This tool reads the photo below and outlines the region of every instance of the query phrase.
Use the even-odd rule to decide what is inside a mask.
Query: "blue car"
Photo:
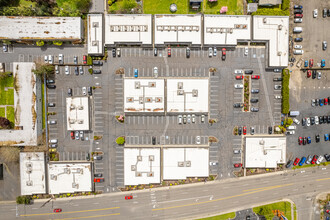
[[[306,159],[306,157],[302,157],[299,163],[299,166],[301,166],[305,163]]]
[[[307,139],[307,143],[310,144],[311,144],[311,137],[308,137]]]
[[[321,62],[321,67],[325,67],[325,59],[322,59]]]
[[[309,64],[307,59],[306,61],[305,59],[304,66],[304,67],[308,67],[308,63]]]
[[[328,134],[324,134],[324,140],[327,141],[329,140],[329,135]]]
[[[319,99],[319,106],[323,106],[323,102],[322,99]]]
[[[134,69],[134,77],[137,78],[138,76],[138,69]]]
[[[294,9],[303,9],[303,6],[301,5],[294,5]]]

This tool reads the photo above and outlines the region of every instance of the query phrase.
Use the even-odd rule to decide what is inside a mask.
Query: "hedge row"
[[[288,69],[283,69],[282,74],[283,81],[282,82],[282,113],[284,114],[288,114],[290,109],[289,96],[289,87],[290,73]]]

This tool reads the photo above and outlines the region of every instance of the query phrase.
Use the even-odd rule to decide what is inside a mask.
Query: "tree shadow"
[[[217,7],[219,4],[219,2],[218,1],[214,2],[209,2],[208,0],[207,4],[209,8]]]

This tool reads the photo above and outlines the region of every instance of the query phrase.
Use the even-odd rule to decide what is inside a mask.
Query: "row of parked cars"
[[[317,106],[321,106],[328,105],[328,103],[330,99],[330,97],[327,98],[316,99],[312,99],[311,102],[311,106],[313,107]]]
[[[246,135],[247,133],[247,128],[246,126],[240,127],[240,125],[237,129],[237,134],[239,135],[243,135],[241,134]],[[255,134],[255,129],[254,127],[250,127],[250,134],[253,135]],[[273,132],[272,126],[269,126],[268,129],[268,134],[272,134]]]
[[[190,115],[178,115],[177,121],[178,119],[178,124],[186,124],[195,123],[196,121],[196,115],[194,114]],[[205,123],[205,115],[201,115],[201,123]]]
[[[294,23],[302,23],[303,19],[303,6],[301,5],[294,5]],[[302,55],[303,53],[302,46],[300,45],[295,45],[294,48],[294,54],[298,55]],[[293,30],[294,33],[300,33],[302,32],[302,28],[300,27],[295,27]],[[303,40],[303,38],[301,37],[297,37],[293,39],[295,40],[293,41],[298,42],[302,42]]]
[[[330,161],[330,155],[326,154],[325,153],[324,158],[321,154],[320,156],[316,155],[312,156],[313,155],[306,156],[308,157],[297,158],[293,161],[294,160],[289,160],[287,164],[286,163],[286,168],[290,168],[293,164],[293,166],[297,166],[297,165],[301,166],[305,164],[320,164],[325,158],[328,161]]]
[[[84,141],[84,131],[71,131],[70,134],[72,140],[77,140],[81,139],[79,140]]]
[[[91,96],[93,92],[92,93],[93,88],[91,87],[82,87],[82,93],[85,97],[87,94]],[[69,88],[68,91],[68,96],[73,96],[73,92],[71,88]]]
[[[315,79],[318,78],[316,79],[321,80],[322,76],[322,73],[320,71],[312,70],[307,70],[307,78],[311,78],[312,76],[312,79]]]
[[[302,119],[302,126],[306,126],[308,127],[315,124],[317,125],[320,124],[329,124],[330,122],[330,115],[328,116],[318,116],[306,117]]]

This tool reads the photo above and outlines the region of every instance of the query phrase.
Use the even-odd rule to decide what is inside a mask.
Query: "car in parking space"
[[[303,9],[303,6],[301,5],[294,5],[294,9]]]
[[[324,19],[327,15],[327,9],[325,7],[323,10],[323,17]]]
[[[323,106],[324,100],[323,99],[319,99],[319,105],[322,106]]]
[[[253,103],[258,103],[258,99],[251,99],[250,102]]]
[[[298,38],[294,38],[294,41],[297,42],[302,42],[303,40],[303,38],[299,37]]]
[[[169,46],[167,50],[168,57],[171,57],[171,48]]]
[[[250,127],[250,134],[253,135],[254,135],[255,132],[255,128],[254,127]]]
[[[84,131],[80,131],[80,137],[81,141],[84,141]]]
[[[113,47],[112,52],[113,57],[116,57],[116,49],[114,48]]]
[[[328,125],[330,122],[330,115],[328,115],[327,120]]]
[[[65,66],[65,74],[68,75],[70,74],[69,67],[70,66]]]
[[[246,48],[245,46],[244,51],[244,55],[247,56],[249,51],[247,46]]]
[[[56,120],[48,120],[48,124],[51,125],[57,124]]]
[[[320,155],[317,160],[316,163],[316,164],[320,164],[324,159],[325,158],[321,155]]]
[[[233,86],[237,89],[243,89],[243,84],[236,84]]]
[[[251,108],[251,112],[258,112],[259,110],[259,108],[253,107]]]
[[[252,74],[251,79],[260,79],[260,76],[258,75],[253,75]]]
[[[48,57],[49,64],[53,64],[53,57],[54,56],[50,55]]]
[[[312,71],[311,70],[307,70],[307,78],[310,78],[312,74]]]
[[[313,12],[313,16],[315,19],[318,15],[318,9],[314,9]]]
[[[134,69],[134,77],[137,78],[138,76],[138,69]]]
[[[101,70],[97,69],[93,69],[93,74],[101,74]]]
[[[81,66],[79,66],[79,72],[82,76],[84,72],[83,71],[83,67]]]
[[[290,168],[293,164],[293,161],[291,160],[289,160],[286,165],[286,168]]]
[[[186,49],[186,57],[189,58],[190,58],[190,48],[188,46]]]
[[[70,87],[68,90],[68,96],[72,96],[72,89]]]
[[[177,122],[178,120],[178,124],[182,124],[182,115],[178,115]]]
[[[86,96],[87,94],[87,88],[86,87],[82,87],[82,94]]]
[[[85,55],[83,55],[83,64],[87,64],[87,56]]]
[[[62,209],[58,208],[57,208],[52,211],[56,213],[58,212],[62,212]]]
[[[311,106],[314,107],[315,107],[315,103],[316,103],[315,99],[312,99],[311,102]]]
[[[302,49],[302,45],[294,45],[294,49]]]
[[[240,154],[241,152],[241,150],[233,150],[233,153],[236,154]]]
[[[324,98],[324,105],[328,105],[328,98]]]
[[[48,56],[46,54],[44,57],[44,62],[47,63],[48,63]]]
[[[302,19],[303,18],[303,14],[294,14],[294,18],[297,19]]]
[[[209,57],[211,57],[213,56],[213,50],[210,46],[209,49],[209,55],[208,53]]]
[[[200,144],[201,143],[201,139],[200,136],[196,136],[196,144]]]
[[[94,177],[102,177],[104,175],[101,173],[96,173],[98,174],[94,174]]]
[[[301,145],[302,145],[303,141],[303,139],[304,138],[300,137],[298,139],[298,144]]]
[[[281,72],[281,69],[274,69],[274,72]]]
[[[78,57],[76,56],[74,56],[74,64],[77,65],[78,63]]]
[[[205,115],[201,115],[201,123],[205,123]]]
[[[246,135],[247,131],[247,129],[245,125],[243,128],[243,135]]]
[[[51,84],[55,83],[55,80],[51,79],[47,80],[46,79],[46,84]]]
[[[293,122],[297,124],[298,126],[300,123],[300,121],[298,119],[294,118],[293,117]]]
[[[47,88],[51,89],[55,89],[56,87],[56,85],[51,84],[47,84]]]
[[[78,140],[79,140],[80,135],[79,137],[79,131],[75,131],[75,139]]]
[[[75,70],[75,75],[79,75],[78,67],[76,65]]]
[[[284,79],[281,77],[276,77],[272,79],[274,80],[272,81],[282,81]]]
[[[307,143],[307,137],[304,137],[303,140],[303,145],[306,145]]]
[[[238,127],[238,135],[241,135],[242,133],[242,127]]]
[[[322,44],[322,49],[325,50],[327,49],[327,41],[323,41]]]
[[[306,125],[309,126],[310,126],[310,118],[308,116],[306,119]]]
[[[104,178],[94,178],[94,182],[99,182],[97,183],[104,182]]]
[[[4,44],[3,47],[3,52],[8,52],[8,45]]]
[[[187,122],[187,116],[185,115],[183,115],[183,124],[186,124]]]
[[[271,134],[272,134],[272,127],[270,125],[268,128],[268,133]]]
[[[310,164],[313,158],[312,155],[309,155],[307,158],[305,163],[308,164]]]
[[[224,61],[226,58],[226,48],[222,48],[222,60]]]
[[[326,160],[326,161],[330,161],[330,155],[329,154],[325,154],[324,157]]]
[[[59,57],[59,64],[63,64],[64,62],[64,58],[63,54],[59,54],[58,59]]]
[[[71,139],[75,139],[74,132],[75,131],[71,131],[70,133]]]
[[[314,155],[312,160],[311,163],[311,164],[315,164],[318,158],[318,156],[316,155]]]
[[[299,158],[296,158],[293,164],[295,166],[297,166],[300,160]]]
[[[218,48],[214,47],[213,52],[213,56],[217,56],[217,49]]]
[[[315,138],[316,142],[318,143],[320,140],[320,135],[316,135]]]
[[[154,77],[157,78],[158,76],[158,67],[154,67],[153,74],[154,72]]]
[[[294,49],[293,52],[294,55],[303,55],[304,51],[302,50],[298,50]]]
[[[306,157],[302,157],[299,163],[299,166],[302,166],[306,161]]]
[[[275,90],[279,90],[283,87],[280,85],[275,85],[274,88]]]
[[[313,66],[313,59],[310,59],[309,62],[309,67],[312,68]]]
[[[291,131],[286,131],[286,134],[292,135],[296,133],[295,132],[294,130],[289,130]]]
[[[103,66],[103,62],[98,60],[93,60],[93,65],[98,66]]]
[[[235,72],[234,70],[235,74],[243,74],[243,70],[235,70]]]
[[[325,59],[322,59],[321,62],[321,67],[325,67]]]
[[[154,48],[154,56],[157,56],[158,54],[158,52],[157,48]]]
[[[237,80],[242,80],[244,78],[243,75],[239,75],[235,77]]]
[[[129,200],[133,199],[133,196],[131,195],[129,196],[125,196],[125,200]]]
[[[275,95],[275,97],[274,95],[275,99],[281,99],[283,97],[280,95]]]
[[[51,103],[53,102],[49,103],[48,102],[48,107],[55,107],[55,103]]]
[[[191,122],[191,115],[187,115],[187,123],[190,124]]]
[[[93,158],[95,160],[102,160],[103,159],[102,155],[94,155]]]
[[[196,119],[196,118],[195,114],[192,114],[191,117],[192,123],[195,123]]]
[[[156,137],[154,135],[152,138],[152,145],[155,145],[156,143]]]
[[[51,144],[50,147],[52,148],[56,148],[57,146],[57,144]]]
[[[117,56],[120,57],[121,55],[121,48],[117,48]]]
[[[312,79],[315,79],[316,77],[316,70],[313,70],[312,73]]]
[[[57,65],[55,65],[55,73],[58,74],[59,74],[59,66]]]
[[[253,70],[245,70],[244,73],[247,74],[253,74]]]
[[[305,60],[304,63],[304,67],[308,67],[308,60]]]
[[[236,168],[242,167],[242,163],[235,163],[234,166]]]
[[[260,90],[258,89],[253,89],[252,88],[251,93],[255,94],[259,93]]]
[[[306,118],[302,118],[302,126],[306,126],[306,123],[307,119]]]
[[[329,134],[324,134],[324,141],[328,141],[329,139]]]
[[[294,14],[303,14],[303,10],[301,9],[294,9]]]
[[[314,125],[315,123],[315,118],[314,117],[310,117],[311,123],[311,125]]]

